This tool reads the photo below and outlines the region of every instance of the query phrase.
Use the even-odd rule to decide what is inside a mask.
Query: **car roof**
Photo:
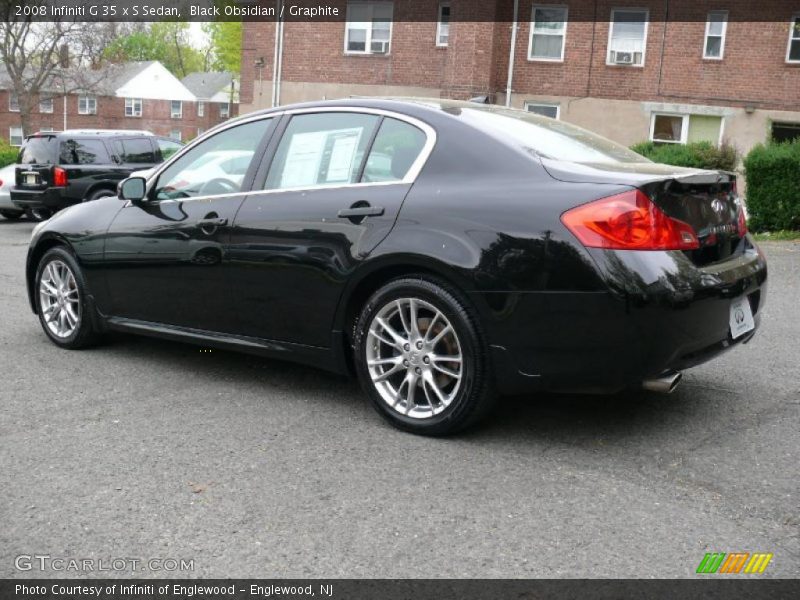
[[[40,131],[26,137],[41,137],[50,136],[54,137],[61,136],[75,136],[77,135],[84,136],[155,136],[152,132],[145,130],[131,130],[109,129],[68,129],[61,131]]]

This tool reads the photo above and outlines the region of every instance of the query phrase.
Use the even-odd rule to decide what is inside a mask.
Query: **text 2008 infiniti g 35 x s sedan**
[[[27,277],[30,302],[50,340],[64,348],[83,348],[105,330],[122,330],[291,359],[343,373],[356,372],[377,410],[397,427],[420,433],[441,434],[462,428],[486,413],[495,394],[546,390],[612,392],[632,386],[671,390],[680,372],[753,337],[765,299],[766,261],[748,234],[732,174],[657,165],[623,147],[568,124],[519,111],[460,102],[421,100],[354,100],[297,105],[246,115],[208,132],[144,178],[133,177],[121,183],[119,196],[70,207],[35,229],[28,254]],[[224,172],[202,176],[204,160],[223,152],[234,157]]]

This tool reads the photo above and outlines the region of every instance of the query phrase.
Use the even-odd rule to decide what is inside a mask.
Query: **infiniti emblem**
[[[415,351],[411,351],[409,355],[409,359],[412,364],[419,364],[420,358],[420,354]]]
[[[725,203],[721,200],[719,198],[715,198],[717,199],[714,199],[711,205],[712,209],[717,213],[720,214],[725,210]]]

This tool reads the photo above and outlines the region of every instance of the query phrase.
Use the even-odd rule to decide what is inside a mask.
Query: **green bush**
[[[19,151],[19,149],[11,146],[9,144],[6,140],[0,138],[0,168],[16,162]]]
[[[649,141],[636,144],[630,149],[656,162],[678,166],[717,170],[734,171],[738,161],[738,154],[735,148],[729,144],[725,143],[718,147],[709,142],[698,142],[686,144],[658,144]]]
[[[746,184],[746,201],[749,215],[748,226],[752,231],[800,230],[800,140],[790,142],[755,146],[746,157],[744,161]]]

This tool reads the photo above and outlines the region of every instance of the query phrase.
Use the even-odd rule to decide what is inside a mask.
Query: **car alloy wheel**
[[[475,423],[488,413],[496,400],[487,348],[476,312],[465,296],[451,284],[426,275],[411,275],[388,282],[373,293],[362,306],[353,329],[354,364],[363,388],[379,414],[395,427],[418,434],[436,436],[450,434],[464,429]]]
[[[389,302],[375,314],[369,327],[369,339],[366,344],[366,360],[372,382],[380,396],[394,411],[411,418],[424,419],[437,415],[449,407],[458,394],[461,385],[463,357],[459,340],[455,330],[444,314],[432,304],[419,298],[407,297]]]
[[[81,306],[79,290],[74,273],[66,263],[60,260],[53,260],[46,265],[41,274],[39,281],[39,303],[44,322],[51,333],[59,338],[69,338],[81,325]]]

